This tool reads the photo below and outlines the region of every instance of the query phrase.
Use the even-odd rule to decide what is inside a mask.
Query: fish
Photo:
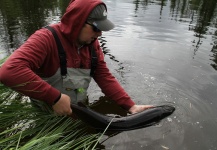
[[[88,107],[83,104],[78,105],[76,104],[71,104],[71,107],[73,112],[78,118],[79,119],[85,123],[99,131],[104,131],[106,128],[106,131],[115,131],[120,132],[125,131],[134,130],[147,127],[154,125],[158,123],[163,119],[167,117],[172,114],[175,110],[175,107],[171,105],[162,105],[147,109],[139,113],[127,115],[127,116],[118,117],[108,116],[104,114],[99,113]]]

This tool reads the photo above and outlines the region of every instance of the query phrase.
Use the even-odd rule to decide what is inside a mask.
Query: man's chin
[[[97,38],[91,41],[83,41],[81,42],[80,40],[79,44],[82,45],[88,45],[94,43]]]
[[[81,41],[83,42],[79,41],[78,44],[81,45],[87,45],[89,43],[87,42]]]

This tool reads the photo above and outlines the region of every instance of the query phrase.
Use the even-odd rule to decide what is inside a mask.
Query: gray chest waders
[[[67,68],[66,54],[64,49],[55,30],[51,27],[50,26],[46,26],[47,29],[51,31],[55,39],[58,50],[59,57],[60,61],[60,68],[56,73],[55,75],[49,78],[44,78],[44,80],[45,80],[54,87],[61,91],[61,93],[63,93],[69,95],[72,101],[72,103],[76,103],[80,101],[85,101],[87,98],[87,89],[91,80],[91,78],[94,74],[95,69],[97,64],[97,56],[93,46],[89,46],[89,50],[91,51],[91,69],[73,68]]]

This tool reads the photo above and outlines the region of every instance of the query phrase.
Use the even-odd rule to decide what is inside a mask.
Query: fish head
[[[175,111],[175,107],[170,105],[163,105],[162,107],[161,105],[163,112],[164,117],[165,116],[169,116],[170,115]]]

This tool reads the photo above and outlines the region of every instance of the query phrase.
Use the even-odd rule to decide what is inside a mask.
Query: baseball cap
[[[101,5],[98,5],[94,8],[90,14],[87,19],[87,21],[102,31],[108,31],[114,28],[114,24],[109,20],[107,18],[107,11],[104,5],[103,4],[99,4]]]

